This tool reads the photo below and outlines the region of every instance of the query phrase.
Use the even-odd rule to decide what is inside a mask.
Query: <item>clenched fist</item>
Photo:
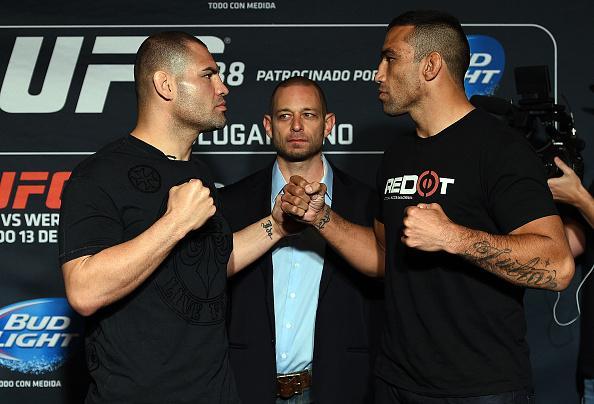
[[[284,193],[281,199],[282,202],[281,207],[283,211],[298,220],[305,223],[310,224],[316,223],[324,212],[325,202],[325,196],[327,188],[325,184],[315,182],[309,183],[300,176],[292,176],[289,182],[284,188]]]
[[[406,246],[424,251],[447,251],[451,245],[454,235],[455,225],[446,215],[440,205],[436,203],[426,204],[421,203],[416,206],[410,206],[405,209],[405,215],[403,221],[404,228],[401,240]]]
[[[271,215],[274,222],[278,230],[283,237],[289,235],[298,233],[306,227],[304,223],[299,222],[292,216],[284,212],[281,207],[281,195],[277,195],[273,209]]]
[[[211,217],[215,214],[216,210],[213,199],[210,194],[210,189],[197,179],[192,179],[187,182],[177,186],[172,187],[169,191],[167,210],[165,215],[171,217],[178,227],[183,230],[185,234],[192,230],[198,229]]]

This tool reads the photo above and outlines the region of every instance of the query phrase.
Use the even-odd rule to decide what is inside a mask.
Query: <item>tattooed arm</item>
[[[553,290],[563,290],[568,286],[574,272],[574,262],[565,237],[561,220],[558,216],[548,216],[534,220],[516,229],[507,235],[494,235],[455,224],[448,218],[438,204],[421,204],[408,207],[403,221],[404,227],[402,240],[407,246],[425,251],[443,251],[461,256],[481,268],[509,282],[520,286]]]
[[[286,235],[295,232],[299,230],[298,225],[284,215],[280,207],[280,197],[277,197],[273,211],[270,215],[260,220],[233,234],[233,250],[229,259],[227,267],[227,276],[229,277],[237,273],[249,265],[264,254],[282,238]]]
[[[298,176],[293,176],[285,187],[285,193],[282,197],[282,208],[284,212],[291,215],[300,221],[314,227],[331,246],[357,270],[369,276],[377,277],[384,275],[384,248],[385,242],[384,225],[376,220],[373,228],[358,225],[350,222],[343,218],[326,205],[324,198],[326,191],[326,185],[318,183],[310,183]]]

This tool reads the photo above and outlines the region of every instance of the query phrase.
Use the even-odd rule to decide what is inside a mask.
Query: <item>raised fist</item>
[[[199,228],[211,217],[215,214],[216,210],[213,199],[210,194],[210,189],[197,179],[192,179],[187,182],[177,186],[172,187],[169,191],[169,195],[166,215],[170,215],[176,224],[185,231],[185,233]]]

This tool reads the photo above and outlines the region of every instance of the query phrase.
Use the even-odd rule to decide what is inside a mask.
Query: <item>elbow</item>
[[[366,275],[376,278],[384,278],[385,274],[385,269],[383,261],[379,266],[369,273]]]
[[[83,296],[83,293],[70,290],[67,287],[67,299],[72,309],[82,316],[86,317],[90,316],[96,312],[100,307],[98,304],[93,303],[91,299],[87,297]]]
[[[557,278],[556,287],[552,289],[556,291],[561,291],[566,289],[570,284],[573,278],[575,271],[575,263],[573,258],[570,253],[563,260],[559,269],[557,273]]]
[[[236,262],[234,254],[232,252],[228,261],[227,266],[226,273],[227,271],[227,278],[231,277],[241,270],[238,266]]]
[[[378,259],[374,264],[370,266],[366,266],[360,269],[360,272],[369,277],[376,278],[384,278],[385,274],[385,260],[383,254],[380,258],[379,256]]]

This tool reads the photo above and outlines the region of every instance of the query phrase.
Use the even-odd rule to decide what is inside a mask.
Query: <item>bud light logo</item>
[[[16,303],[0,309],[0,365],[14,371],[32,374],[39,374],[54,371],[62,365],[70,353],[78,348],[83,334],[83,319],[72,310],[65,298],[45,298]]]
[[[465,90],[466,94],[469,98],[474,95],[485,95],[489,96],[494,94],[498,86],[504,71],[505,63],[505,54],[502,45],[495,39],[491,37],[483,35],[468,35],[467,37],[469,42],[471,55],[469,67],[465,75]]]

